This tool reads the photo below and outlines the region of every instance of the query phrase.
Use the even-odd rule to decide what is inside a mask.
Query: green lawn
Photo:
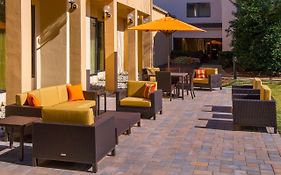
[[[277,81],[271,82],[267,81],[263,81],[263,84],[267,84],[271,89],[272,91],[272,95],[276,101],[277,105],[277,119],[278,131],[281,132],[281,81]],[[237,80],[229,80],[224,82],[225,86],[237,85],[250,84],[251,84],[252,80],[248,79],[239,80],[239,79]]]

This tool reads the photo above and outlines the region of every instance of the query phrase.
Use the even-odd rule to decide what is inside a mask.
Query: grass
[[[263,80],[263,84],[264,84],[268,85],[271,89],[272,91],[272,95],[276,101],[277,113],[277,121],[278,131],[281,132],[281,81],[274,81],[270,82],[269,80]],[[237,80],[228,80],[224,81],[224,85],[227,86],[236,85],[240,85],[251,84],[252,82],[252,80],[248,79],[239,79]]]

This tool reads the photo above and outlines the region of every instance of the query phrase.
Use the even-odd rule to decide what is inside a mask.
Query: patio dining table
[[[182,92],[182,96],[180,96],[184,101],[184,83],[187,79],[189,75],[189,73],[183,73],[171,72],[171,77],[178,77],[181,85]]]

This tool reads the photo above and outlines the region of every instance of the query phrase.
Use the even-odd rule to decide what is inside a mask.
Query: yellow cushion
[[[143,96],[143,94],[145,86],[144,87],[145,83],[152,84],[156,84],[156,90],[157,88],[157,82],[141,81],[128,81],[128,97],[138,97],[142,98]]]
[[[57,90],[57,87],[55,86],[51,87],[48,87],[39,89],[40,95],[40,101],[42,106],[52,106],[56,104],[59,104],[60,102],[59,98],[59,94]]]
[[[254,79],[255,83],[254,89],[261,89],[262,82],[260,78],[256,78]]]
[[[271,100],[271,89],[266,85],[261,85],[260,94],[260,100]]]
[[[96,106],[96,102],[93,100],[81,100],[77,101],[71,101],[58,104],[57,104],[52,107],[68,108],[90,108]]]
[[[204,69],[207,76],[209,75],[218,74],[218,68],[202,68],[200,69]]]
[[[57,89],[59,97],[59,102],[61,103],[69,101],[68,100],[68,94],[66,85],[60,85],[55,87],[57,87]]]
[[[151,107],[151,103],[149,99],[134,97],[128,97],[126,98],[125,98],[121,100],[120,101],[120,105],[123,106],[141,107]]]
[[[42,120],[45,122],[52,122],[59,123],[72,124],[91,125],[94,123],[94,119],[93,110],[90,108],[72,108],[52,107],[43,107],[42,112]]]
[[[40,101],[42,106],[50,106],[68,101],[68,96],[67,92],[66,85],[58,85],[60,86],[55,86],[44,88],[39,89],[23,93],[17,94],[16,97],[16,104],[20,106],[23,106],[26,102],[27,97],[27,93],[29,93],[33,95]]]
[[[160,71],[160,68],[154,67],[147,67],[146,70],[147,70],[147,74],[150,75],[156,75],[155,71],[156,73],[156,71]]]
[[[208,78],[194,78],[193,81],[193,83],[204,84],[208,84]]]
[[[156,82],[156,77],[154,76],[150,76],[150,81],[152,82]]]

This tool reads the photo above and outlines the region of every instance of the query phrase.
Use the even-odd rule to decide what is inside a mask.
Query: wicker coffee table
[[[125,133],[126,134],[131,134],[131,129],[136,123],[139,128],[141,125],[141,114],[136,112],[120,112],[112,111],[108,111],[98,116],[97,119],[101,117],[108,116],[112,116],[115,118],[116,140],[116,144],[118,144],[118,136],[119,136]]]
[[[32,125],[32,123],[36,121],[40,121],[41,119],[36,117],[18,116],[9,116],[9,117],[2,119],[0,119],[0,126],[3,126],[7,128],[9,141],[10,141],[10,148],[14,147],[13,146],[13,134],[15,129],[19,128],[20,132],[20,160],[22,161],[24,158],[24,131],[25,127]]]

